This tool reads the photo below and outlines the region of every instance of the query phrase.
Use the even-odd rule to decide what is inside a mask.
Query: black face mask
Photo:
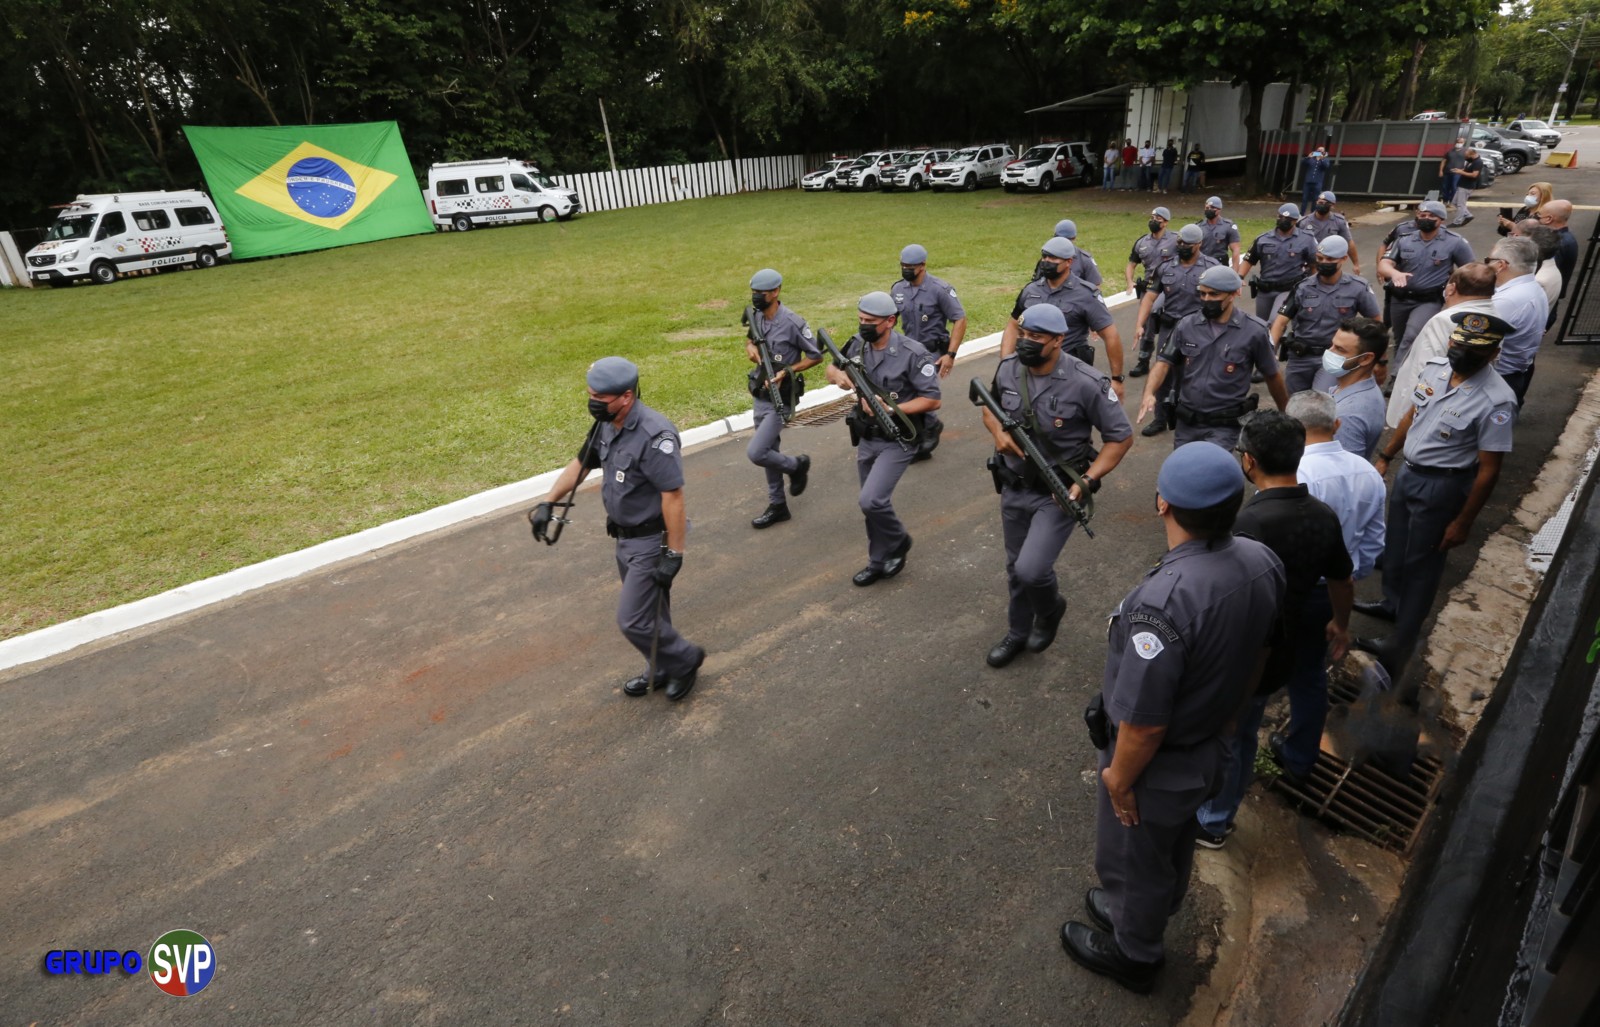
[[[1317,213],[1322,214],[1327,214],[1331,209],[1330,205],[1326,203],[1317,203],[1314,208]]]
[[[753,291],[751,295],[751,304],[758,310],[763,310],[768,306],[769,302],[764,292]]]
[[[1470,377],[1487,366],[1491,359],[1489,354],[1470,347],[1451,345],[1447,351],[1447,358],[1453,370],[1464,377]]]
[[[1153,218],[1147,222],[1150,234],[1158,234],[1162,229],[1164,223],[1159,220]]]
[[[1195,254],[1195,247],[1192,245],[1181,244],[1176,247],[1176,253],[1180,260],[1187,261]]]
[[[881,332],[878,325],[870,323],[858,323],[858,333],[863,340],[869,344],[877,341],[881,337]]]
[[[1209,220],[1215,220],[1219,215],[1219,211],[1212,209],[1205,209],[1205,217]]]
[[[1029,367],[1041,366],[1046,360],[1044,352],[1046,344],[1040,341],[1019,337],[1016,342],[1015,353],[1020,364]]]
[[[1336,262],[1317,262],[1315,266],[1318,274],[1323,277],[1331,277],[1338,273],[1340,265]]]
[[[1040,260],[1036,265],[1036,278],[1053,279],[1060,274],[1060,265],[1052,261],[1044,260]]]
[[[914,282],[918,273],[916,268],[911,268],[901,267],[901,273],[902,279],[907,282]]]
[[[1279,231],[1287,231],[1294,227],[1296,223],[1294,219],[1290,217],[1284,216],[1276,219],[1276,226]]]
[[[587,402],[589,412],[592,418],[599,421],[609,421],[614,417],[608,408],[610,402],[590,397]]]
[[[1417,217],[1415,221],[1416,226],[1420,232],[1425,233],[1431,232],[1435,230],[1439,227],[1440,222],[1431,218]]]
[[[1202,300],[1200,306],[1202,314],[1205,319],[1214,321],[1222,318],[1224,301],[1220,300]]]

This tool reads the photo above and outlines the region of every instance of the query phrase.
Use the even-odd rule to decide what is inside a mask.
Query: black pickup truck
[[[1472,124],[1468,143],[1479,149],[1491,149],[1500,153],[1504,173],[1515,174],[1524,167],[1539,163],[1542,158],[1539,145],[1535,142],[1526,139],[1514,138],[1494,128],[1479,124]]]

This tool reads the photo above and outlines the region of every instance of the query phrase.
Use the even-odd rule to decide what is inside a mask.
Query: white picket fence
[[[551,175],[558,184],[578,192],[585,211],[596,212],[750,191],[795,188],[807,169],[806,158],[801,155],[781,156],[566,175]]]

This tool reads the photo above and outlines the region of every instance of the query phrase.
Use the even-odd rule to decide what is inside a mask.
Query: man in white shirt
[[[1342,534],[1354,568],[1352,577],[1358,581],[1370,574],[1384,547],[1386,488],[1383,477],[1369,461],[1347,450],[1334,439],[1339,425],[1333,397],[1309,389],[1291,396],[1285,413],[1301,423],[1306,431],[1306,446],[1296,477],[1314,497],[1329,505],[1339,517]]]
[[[1494,313],[1495,273],[1486,263],[1475,262],[1460,266],[1453,272],[1444,288],[1444,308],[1427,322],[1417,335],[1403,365],[1391,370],[1392,391],[1387,409],[1386,422],[1390,429],[1396,428],[1412,404],[1413,392],[1421,369],[1429,359],[1444,357],[1449,346],[1449,337],[1455,326],[1451,319],[1454,314],[1463,312]]]

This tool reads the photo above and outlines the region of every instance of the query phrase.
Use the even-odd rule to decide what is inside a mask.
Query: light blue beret
[[[1188,510],[1197,510],[1211,507],[1241,492],[1245,484],[1244,474],[1236,458],[1224,448],[1208,441],[1196,441],[1178,447],[1164,461],[1158,475],[1157,492],[1172,506]]]

